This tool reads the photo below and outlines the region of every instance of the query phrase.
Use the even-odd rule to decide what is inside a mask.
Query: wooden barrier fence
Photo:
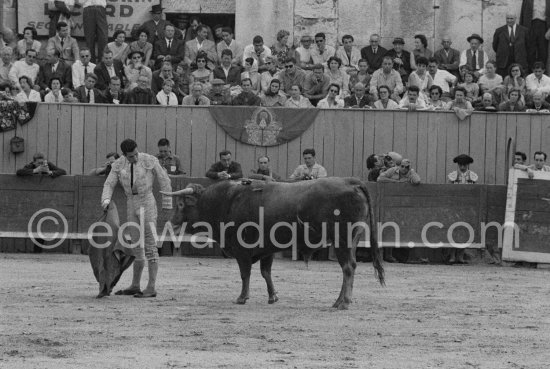
[[[216,124],[207,107],[180,107],[65,104],[39,104],[34,118],[26,125],[18,127],[17,135],[25,139],[25,153],[11,154],[9,142],[15,131],[0,133],[0,173],[12,173],[29,162],[36,151],[44,152],[50,160],[73,175],[84,174],[103,163],[108,152],[119,151],[119,143],[126,138],[135,138],[141,151],[157,154],[157,141],[164,137],[171,140],[173,153],[180,157],[187,176],[202,177],[211,164],[217,160],[219,151],[229,148],[234,154],[234,159],[242,164],[245,175],[256,166],[256,157],[267,154],[271,159],[272,169],[284,177],[288,176],[301,161],[301,152],[306,148],[315,147],[318,160],[332,176],[345,176],[366,177],[365,159],[371,154],[395,150],[410,159],[425,183],[445,183],[447,174],[457,167],[452,162],[453,157],[461,153],[468,153],[476,160],[471,167],[480,177],[480,183],[493,184],[504,184],[506,180],[507,141],[510,137],[515,140],[517,148],[531,156],[537,150],[550,151],[550,120],[548,116],[522,113],[475,113],[464,121],[459,121],[454,113],[356,110],[321,110],[311,127],[298,138],[286,144],[266,148],[248,145],[235,140]]]
[[[473,228],[473,247],[484,247],[486,242],[496,246],[498,236],[497,229],[488,229],[486,241],[482,237],[482,224],[492,222],[503,224],[506,201],[506,187],[499,185],[451,185],[423,184],[416,186],[405,184],[385,184],[367,183],[375,208],[375,218],[382,224],[392,222],[399,228],[399,240],[393,227],[387,227],[382,233],[380,241],[383,246],[409,247],[413,242],[415,246],[426,244],[425,240],[434,244],[441,242],[444,247],[453,242],[468,242],[469,234],[464,227],[458,227],[450,238],[448,233],[455,222],[466,222]],[[55,209],[67,220],[67,241],[56,249],[62,252],[81,252],[80,245],[88,236],[88,229],[102,214],[100,200],[104,177],[84,176],[63,176],[53,179],[46,177],[18,177],[14,175],[0,175],[0,208],[5,209],[0,215],[0,252],[31,252],[34,248],[32,242],[24,239],[29,238],[29,223],[32,216],[42,209]],[[189,178],[180,176],[171,178],[173,189],[183,188],[190,182],[208,185],[213,182],[205,178]],[[126,220],[126,203],[121,188],[117,187],[113,199],[118,206],[121,223]],[[432,260],[441,259],[440,250],[419,247],[416,256],[427,256]],[[208,249],[187,249],[186,254],[212,256],[219,255],[219,247]],[[157,227],[159,235],[172,212],[160,212]],[[50,221],[44,223],[44,232],[63,232],[63,228]],[[426,228],[426,238],[422,239],[422,231],[431,221],[440,223]],[[160,195],[155,188],[155,196],[160,210]],[[31,231],[36,232],[37,218],[32,224]],[[50,210],[42,216],[54,214]],[[71,247],[74,242],[79,248]]]

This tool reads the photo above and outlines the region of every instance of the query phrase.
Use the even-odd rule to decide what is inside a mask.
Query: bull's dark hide
[[[107,223],[112,231],[112,237],[100,236],[94,234],[92,238],[95,243],[99,245],[107,244],[109,246],[102,248],[94,247],[92,244],[89,249],[89,256],[94,275],[99,284],[99,291],[98,298],[109,296],[122,274],[133,262],[134,256],[124,254],[125,249],[119,244],[117,236],[120,223],[117,207],[112,201],[108,209],[98,221]],[[113,253],[115,249],[121,251],[118,259]],[[103,229],[97,230],[103,232]]]

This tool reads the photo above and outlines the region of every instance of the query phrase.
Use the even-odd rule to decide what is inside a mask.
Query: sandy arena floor
[[[548,368],[550,360],[550,317],[549,270],[523,269],[482,265],[455,266],[386,264],[387,287],[383,288],[376,283],[371,264],[360,263],[355,277],[354,302],[348,311],[336,311],[330,307],[338,295],[341,283],[341,270],[335,262],[311,262],[307,270],[302,262],[275,260],[273,274],[280,301],[274,305],[267,305],[267,292],[257,264],[253,267],[250,302],[243,306],[233,304],[240,290],[240,278],[235,260],[174,257],[161,258],[157,299],[139,299],[114,295],[100,300],[94,298],[98,290],[87,256],[52,254],[0,254],[0,368],[339,368]],[[131,275],[129,269],[116,287],[128,286]]]

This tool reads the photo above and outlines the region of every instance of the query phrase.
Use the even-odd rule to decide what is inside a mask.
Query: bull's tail
[[[373,261],[373,266],[375,270],[375,274],[379,281],[382,286],[386,285],[385,284],[385,274],[384,269],[382,263],[382,256],[380,250],[378,246],[376,222],[374,216],[373,208],[371,198],[365,183],[361,183],[359,187],[365,195],[367,201],[369,222],[370,243],[370,247]]]

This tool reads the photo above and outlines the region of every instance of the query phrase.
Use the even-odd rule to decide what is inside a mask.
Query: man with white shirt
[[[265,93],[269,90],[271,81],[276,78],[279,79],[279,73],[277,67],[277,58],[271,56],[267,56],[265,62],[265,64],[268,69],[265,72],[261,73],[260,78],[261,92]]]
[[[545,70],[543,62],[536,62],[533,66],[533,73],[526,77],[526,99],[529,103],[531,101],[534,94],[538,92],[542,94],[545,99],[550,93],[550,77],[546,76],[544,73]]]
[[[6,46],[0,50],[0,83],[4,84],[5,83],[10,83],[9,77],[9,73],[13,65],[13,50],[10,46]]]
[[[329,58],[335,56],[336,51],[335,51],[334,47],[326,45],[326,35],[323,33],[317,33],[314,38],[316,47],[312,48],[311,55],[314,64],[323,64],[326,70],[328,70],[327,62]]]
[[[489,60],[487,55],[482,48],[481,44],[482,45],[484,41],[480,35],[476,34],[473,34],[466,39],[470,45],[469,49],[462,51],[460,58],[459,68],[460,66],[467,65],[470,67],[471,71],[475,73],[478,78],[482,74],[485,65]]]
[[[73,86],[75,90],[84,84],[86,77],[86,75],[93,72],[97,64],[90,62],[91,56],[91,51],[87,47],[80,49],[80,60],[77,60],[72,66],[72,76]]]
[[[14,62],[13,66],[8,74],[10,80],[16,87],[20,88],[19,79],[20,77],[25,76],[29,77],[34,85],[36,90],[39,91],[40,87],[34,83],[38,80],[37,79],[40,67],[36,62],[36,58],[37,52],[33,49],[27,49],[25,59]]]
[[[106,15],[106,0],[83,0],[81,2],[83,9],[83,26],[86,43],[91,52],[91,57],[93,61],[100,60],[107,43],[108,31],[108,27]],[[96,52],[96,43],[97,45],[97,55]]]
[[[336,56],[341,59],[343,68],[347,72],[351,69],[359,70],[358,63],[361,58],[361,54],[358,48],[353,45],[354,41],[353,36],[349,35],[344,35],[342,38],[343,47],[338,49],[336,53]]]
[[[236,64],[240,64],[242,59],[243,54],[243,50],[241,46],[233,39],[233,33],[231,27],[222,27],[222,41],[217,44],[217,50],[218,56],[221,61],[222,57],[222,52],[227,49],[231,50],[233,57],[233,62]]]
[[[312,50],[313,50],[312,46],[313,40],[311,36],[307,35],[303,35],[300,40],[301,46],[296,49],[298,65],[305,70],[311,70],[311,67],[314,65],[312,61],[311,54]]]
[[[523,70],[527,70],[527,52],[526,48],[528,32],[527,28],[520,25],[516,24],[516,16],[513,14],[506,14],[506,25],[503,26],[496,29],[494,34],[492,47],[496,54],[496,60],[497,74],[504,76],[508,75],[510,64],[517,63],[522,66]]]
[[[106,90],[109,85],[111,78],[116,76],[122,81],[125,74],[124,69],[123,63],[118,59],[114,59],[113,54],[111,50],[106,50],[103,55],[102,60],[94,69],[94,74],[96,74],[98,78],[96,85],[97,88],[101,90]]]
[[[79,53],[79,49],[77,41],[69,35],[69,27],[67,23],[63,22],[59,22],[56,27],[57,31],[57,34],[49,39],[47,44],[46,51],[54,50],[54,49],[59,51],[61,60],[66,62],[68,65],[72,65],[78,57]]]
[[[428,68],[429,73],[433,80],[433,85],[437,85],[441,88],[443,92],[442,97],[445,101],[450,100],[450,88],[454,86],[457,81],[457,77],[446,70],[439,69],[439,65],[437,59],[433,57],[429,59]]]
[[[268,68],[265,64],[267,56],[271,56],[272,54],[270,48],[264,46],[264,42],[261,36],[258,35],[253,38],[253,43],[245,47],[243,52],[242,65],[244,65],[247,58],[252,58],[256,61],[253,66],[253,70],[257,68],[259,73],[265,72]]]

